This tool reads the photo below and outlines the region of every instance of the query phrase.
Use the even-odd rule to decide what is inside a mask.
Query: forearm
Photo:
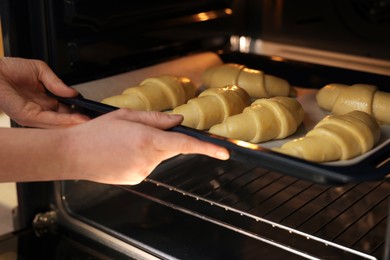
[[[229,152],[225,149],[182,134],[163,130],[174,126],[181,122],[182,117],[156,112],[149,112],[133,111],[126,109],[121,109],[81,124],[67,128],[58,129],[0,128],[0,182],[46,181],[53,180],[87,180],[103,183],[127,185],[139,183],[150,174],[156,166],[164,160],[180,154],[202,154],[225,160],[229,158]]]
[[[36,181],[41,181],[65,179],[69,179],[69,176],[64,176],[67,169],[65,156],[66,152],[63,135],[65,131],[21,128],[20,129],[10,128],[0,128],[0,182],[13,182]]]

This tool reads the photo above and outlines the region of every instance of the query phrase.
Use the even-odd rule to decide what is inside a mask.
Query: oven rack
[[[389,183],[385,181],[358,183],[336,187],[317,184],[263,169],[232,161],[223,164],[217,160],[201,156],[180,156],[180,160],[169,161],[157,169],[142,183],[136,186],[121,186],[126,190],[153,201],[213,223],[309,259],[331,255],[367,259],[382,258],[386,237],[386,229],[388,209],[388,201],[390,193]]]

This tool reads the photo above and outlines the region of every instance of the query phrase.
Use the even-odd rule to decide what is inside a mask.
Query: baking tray
[[[113,111],[119,108],[103,104],[98,101],[110,95],[121,93],[123,89],[136,84],[131,82],[139,82],[144,78],[165,73],[178,74],[190,77],[196,86],[201,89],[200,77],[201,73],[205,68],[225,62],[233,62],[245,64],[249,67],[263,69],[266,73],[286,78],[298,91],[298,99],[306,111],[310,111],[305,117],[304,122],[295,134],[285,139],[257,144],[252,144],[238,140],[221,137],[202,131],[182,126],[174,127],[168,130],[185,134],[201,140],[225,147],[230,151],[231,159],[276,171],[291,176],[322,184],[340,185],[353,182],[374,181],[387,178],[390,173],[390,126],[386,125],[381,126],[382,134],[379,144],[367,153],[350,160],[325,163],[316,163],[271,151],[272,147],[279,146],[284,142],[303,135],[317,123],[326,114],[316,104],[314,100],[317,89],[328,83],[334,82],[350,84],[351,76],[358,83],[369,83],[377,85],[390,83],[389,77],[367,73],[317,65],[264,57],[257,55],[250,55],[234,53],[223,56],[212,53],[203,54],[186,57],[135,71],[74,86],[81,94],[75,98],[65,98],[55,97],[61,102],[69,105],[79,112],[94,117]],[[298,69],[304,70],[305,77],[301,74],[293,76],[288,74]],[[310,86],[308,88],[296,86]],[[317,75],[326,75],[321,78]]]

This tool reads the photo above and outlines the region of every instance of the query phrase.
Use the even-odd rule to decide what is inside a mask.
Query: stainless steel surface
[[[388,60],[354,55],[331,51],[317,49],[315,48],[302,47],[257,39],[251,37],[239,36],[237,35],[230,38],[231,48],[234,51],[238,51],[244,53],[250,53],[266,55],[273,57],[276,59],[287,59],[301,61],[316,64],[324,65],[341,68],[346,68],[361,71],[381,74],[389,76],[390,74],[390,61]]]

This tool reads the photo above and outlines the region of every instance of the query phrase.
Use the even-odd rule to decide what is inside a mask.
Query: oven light
[[[250,37],[241,36],[239,39],[239,48],[240,52],[247,53],[250,51],[250,47],[251,39]]]
[[[270,59],[276,61],[284,61],[285,59],[279,56],[271,56]]]
[[[231,9],[227,8],[224,10],[226,14],[231,15],[233,12]]]
[[[234,12],[231,9],[227,8],[226,9],[218,11],[202,12],[195,15],[194,16],[197,21],[205,21],[215,19],[220,16],[223,15],[230,15]]]
[[[197,13],[197,17],[199,21],[205,21],[210,19],[209,15],[207,13],[203,12],[198,14]]]

